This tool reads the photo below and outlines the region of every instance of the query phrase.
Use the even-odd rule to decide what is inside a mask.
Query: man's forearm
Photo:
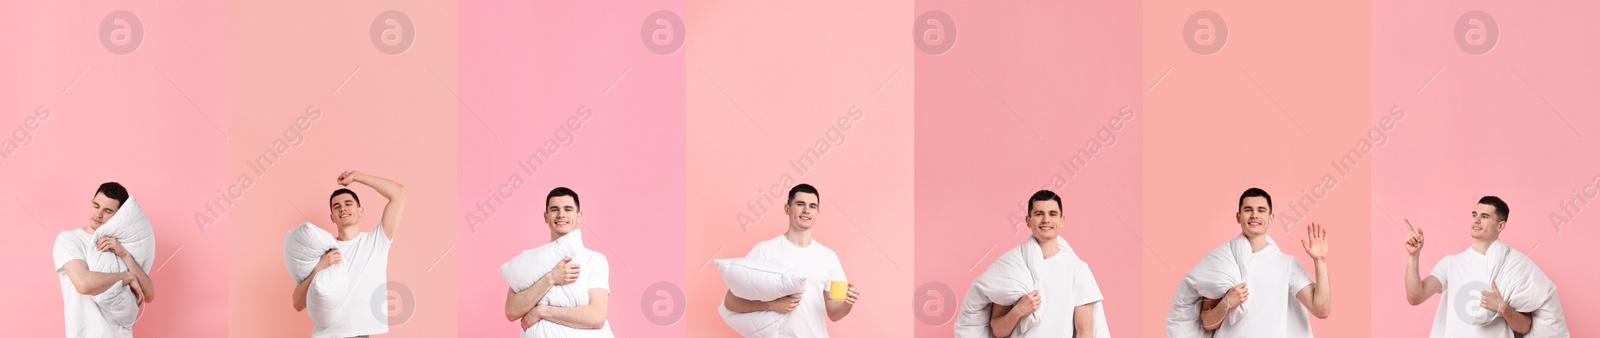
[[[508,289],[512,293],[508,298],[505,311],[508,321],[516,321],[527,315],[548,292],[553,286],[553,281],[546,275],[537,280],[533,285],[521,292],[515,292]]]
[[[724,303],[728,310],[738,313],[745,313],[758,311],[769,310],[767,307],[765,302],[745,299],[735,296],[729,291],[725,296]]]
[[[1409,304],[1414,305],[1420,304],[1428,299],[1432,295],[1426,294],[1424,285],[1419,272],[1419,257],[1416,255],[1409,255],[1407,266],[1405,273],[1405,286],[1406,296]]]
[[[1506,320],[1511,329],[1518,334],[1527,334],[1531,328],[1531,316],[1526,313],[1521,313],[1509,308],[1502,315]]]
[[[1219,301],[1210,301],[1211,303],[1207,305],[1207,301],[1202,301],[1202,312],[1200,318],[1203,329],[1210,331],[1219,329],[1226,317],[1229,308],[1221,305]]]
[[[85,261],[81,260],[72,260],[65,264],[62,268],[66,273],[77,292],[84,295],[92,295],[101,293],[108,289],[117,282],[123,280],[127,273],[106,273],[89,270]]]
[[[311,282],[320,269],[313,269],[311,273],[307,275],[307,277],[297,284],[291,296],[292,298],[292,306],[297,311],[303,311],[307,306],[307,295]]]
[[[1020,320],[1021,316],[1014,315],[1011,310],[1013,308],[996,305],[992,305],[991,310],[991,317],[990,322],[991,334],[996,337],[1007,337],[1011,335],[1015,329],[1015,327]]]
[[[837,322],[847,316],[853,308],[854,305],[842,300],[827,300],[827,310],[830,320]]]
[[[1327,265],[1325,260],[1314,260],[1314,266],[1316,281],[1312,294],[1312,307],[1311,312],[1319,318],[1324,318],[1328,317],[1331,311],[1331,285],[1327,270]]]
[[[404,186],[396,182],[380,177],[364,173],[359,173],[354,179],[355,181],[366,185],[372,188],[385,198],[391,200],[398,198],[403,197]]]
[[[155,287],[151,279],[141,266],[137,264],[136,260],[129,255],[122,258],[124,265],[127,266],[129,271],[135,276],[136,282],[140,284],[142,293],[144,297],[143,302],[152,302],[155,298]]]
[[[583,329],[598,329],[604,326],[605,318],[605,314],[604,309],[592,304],[573,307],[566,307],[546,306],[542,307],[546,312],[542,313],[542,319],[551,321],[555,323],[574,328]]]

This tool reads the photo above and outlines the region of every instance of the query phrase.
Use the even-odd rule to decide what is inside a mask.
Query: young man
[[[1025,317],[1037,313],[1040,320],[1037,327],[1029,331],[1026,335],[1036,337],[1070,337],[1091,338],[1096,336],[1094,325],[1094,304],[1104,299],[1088,266],[1072,254],[1064,256],[1058,238],[1063,221],[1061,198],[1049,190],[1040,190],[1029,198],[1027,225],[1032,231],[1032,240],[1036,242],[1043,257],[1041,271],[1036,271],[1043,281],[1039,289],[1024,296],[1012,306],[994,304],[991,310],[990,329],[995,337],[1022,337],[1016,331],[1018,322]],[[1061,306],[1040,307],[1045,303],[1067,305]]]
[[[839,259],[834,251],[813,240],[812,233],[816,219],[820,212],[818,190],[809,184],[799,184],[789,191],[785,209],[788,220],[788,228],[785,233],[773,239],[757,243],[746,257],[770,259],[804,271],[808,280],[806,291],[799,297],[785,297],[766,302],[743,299],[735,296],[730,291],[725,294],[726,309],[740,313],[769,310],[787,314],[777,334],[787,337],[828,337],[824,317],[832,321],[838,321],[844,318],[858,301],[860,294],[853,282],[849,283],[845,300],[826,299],[825,295],[831,288],[831,281],[838,280],[848,281]]]
[[[1504,201],[1494,196],[1485,196],[1480,199],[1471,214],[1470,234],[1475,244],[1462,252],[1442,258],[1425,280],[1419,277],[1419,256],[1424,243],[1423,231],[1406,220],[1408,231],[1405,245],[1408,256],[1405,285],[1407,301],[1413,306],[1421,304],[1436,293],[1449,292],[1441,301],[1430,336],[1471,338],[1488,337],[1513,337],[1513,333],[1533,337],[1564,337],[1568,334],[1554,285],[1526,255],[1497,240],[1505,226],[1510,210]]]
[[[1301,242],[1304,249],[1314,262],[1315,280],[1311,279],[1295,258],[1279,250],[1266,233],[1274,217],[1270,195],[1260,188],[1250,188],[1241,195],[1235,217],[1241,228],[1241,237],[1217,249],[1221,250],[1233,244],[1247,252],[1238,252],[1244,258],[1238,262],[1240,269],[1250,271],[1240,283],[1225,292],[1221,299],[1207,299],[1201,302],[1201,326],[1208,331],[1214,330],[1214,337],[1291,337],[1309,334],[1309,323],[1305,322],[1301,309],[1288,308],[1284,306],[1303,306],[1304,311],[1318,318],[1327,318],[1331,309],[1331,293],[1326,263],[1327,253],[1326,232],[1318,223],[1311,223],[1307,229],[1309,240]],[[1289,296],[1299,301],[1297,305],[1291,302]],[[1294,319],[1290,314],[1300,314]]]
[[[66,337],[132,337],[131,328],[117,325],[103,316],[93,297],[121,281],[135,292],[141,304],[154,300],[155,290],[153,282],[131,255],[115,238],[107,237],[96,240],[93,233],[112,217],[130,197],[127,190],[117,182],[108,182],[100,185],[90,202],[91,211],[87,225],[60,233],[56,238],[53,250],[53,257],[63,296],[66,332]],[[125,273],[103,273],[89,270],[86,260],[88,254],[97,251],[111,251],[129,268]]]
[[[576,249],[575,256],[564,259],[542,278],[520,293],[509,288],[506,300],[505,313],[507,321],[521,320],[521,328],[525,331],[542,320],[549,321],[575,329],[598,330],[608,337],[612,334],[607,323],[607,312],[609,293],[609,262],[603,254],[581,247]],[[550,229],[550,238],[552,242],[578,229],[582,216],[578,195],[573,190],[563,187],[556,187],[547,196],[544,220]],[[561,307],[538,304],[555,285],[576,284],[587,289],[589,304],[571,307]]]
[[[387,300],[379,290],[386,287],[388,254],[396,231],[400,224],[406,202],[405,187],[390,180],[355,171],[346,171],[337,176],[336,183],[344,187],[356,182],[371,187],[387,200],[379,224],[369,232],[361,232],[360,221],[363,211],[362,203],[354,192],[346,188],[336,190],[329,198],[330,219],[337,227],[338,249],[328,251],[306,279],[297,285],[292,294],[294,308],[298,311],[305,310],[308,288],[318,272],[334,264],[349,263],[353,276],[347,304],[354,305],[341,307],[336,321],[326,326],[313,327],[313,338],[331,338],[360,337],[388,332],[387,316],[374,315],[374,308],[387,308]],[[351,253],[352,260],[346,263],[342,260],[342,253]]]

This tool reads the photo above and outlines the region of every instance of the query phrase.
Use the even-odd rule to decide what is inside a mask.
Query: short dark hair
[[[807,193],[812,194],[818,198],[818,203],[820,206],[820,195],[815,187],[809,184],[801,183],[791,188],[788,193],[788,197],[786,204],[793,202],[797,193]]]
[[[329,200],[331,202],[333,198],[343,194],[347,194],[351,195],[352,199],[356,202],[357,206],[360,206],[360,201],[358,195],[353,191],[346,188],[342,188],[335,191],[330,195]]]
[[[1495,213],[1500,221],[1507,221],[1509,214],[1509,207],[1503,200],[1495,196],[1483,196],[1478,202],[1478,204],[1490,205],[1495,208]]]
[[[96,195],[104,195],[107,197],[118,201],[119,205],[124,204],[129,197],[129,194],[125,187],[116,182],[106,182],[98,186],[96,191]]]
[[[1030,215],[1033,210],[1033,203],[1040,201],[1054,201],[1058,206],[1058,210],[1063,208],[1059,195],[1049,190],[1039,190],[1032,195],[1029,199],[1027,208]]]
[[[565,187],[556,187],[549,192],[546,199],[546,208],[548,208],[550,199],[561,196],[568,196],[572,197],[576,208],[581,211],[581,202],[579,201],[579,197],[575,191]]]
[[[1269,209],[1269,215],[1274,209],[1272,206],[1272,198],[1267,192],[1262,189],[1252,187],[1243,192],[1239,200],[1239,206],[1242,207],[1245,199],[1249,197],[1261,197],[1265,198]]]

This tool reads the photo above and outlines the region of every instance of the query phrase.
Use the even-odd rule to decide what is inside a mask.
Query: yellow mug
[[[847,297],[847,291],[849,287],[848,281],[838,280],[831,281],[830,289],[828,293],[828,298],[832,300],[845,300]]]

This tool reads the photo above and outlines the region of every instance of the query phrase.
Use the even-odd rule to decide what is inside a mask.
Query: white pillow
[[[550,272],[562,259],[575,257],[577,248],[583,247],[581,236],[581,230],[576,230],[552,242],[533,249],[526,250],[502,265],[498,270],[507,281],[514,292],[520,292],[528,288],[544,275]]]
[[[718,268],[731,293],[742,299],[761,301],[769,301],[786,296],[801,294],[805,291],[806,279],[803,272],[797,269],[776,261],[757,258],[733,258],[715,260]]]
[[[313,279],[306,296],[307,311],[316,326],[322,327],[330,326],[347,297],[352,287],[350,265],[342,262],[320,270]],[[287,269],[295,283],[300,283],[309,275],[326,252],[338,248],[338,241],[332,234],[310,223],[304,223],[288,232],[284,242],[284,261]]]
[[[95,231],[93,238],[114,237],[134,259],[141,269],[148,273],[152,262],[156,245],[152,227],[148,219],[135,199],[130,197],[114,215]],[[137,320],[139,309],[136,295],[129,286],[119,281],[109,288],[93,297],[103,315],[119,326],[130,327]],[[109,273],[119,273],[128,271],[122,260],[112,253],[105,251],[95,251],[88,254],[84,259],[90,271]]]
[[[718,305],[719,314],[728,326],[744,337],[776,337],[778,330],[785,318],[785,314],[768,310],[743,313],[737,313],[727,309],[725,302]]]

